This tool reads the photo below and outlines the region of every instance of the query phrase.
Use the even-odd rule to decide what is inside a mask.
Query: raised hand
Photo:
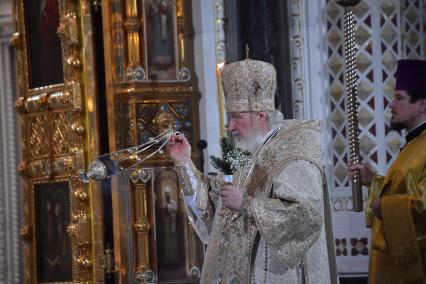
[[[362,184],[366,186],[370,186],[372,179],[374,173],[373,172],[370,168],[365,165],[361,163],[357,164],[352,164],[351,161],[349,161],[347,167],[347,172],[350,180],[353,176],[355,171],[358,170],[360,171],[361,176],[362,180]]]
[[[170,137],[168,145],[168,152],[170,157],[176,166],[183,165],[190,161],[191,155],[191,147],[188,142],[184,135],[178,132],[177,132]]]

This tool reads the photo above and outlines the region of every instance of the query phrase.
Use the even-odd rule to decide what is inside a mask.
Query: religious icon
[[[158,271],[159,281],[165,281],[175,279],[183,279],[186,277],[184,263],[185,265],[184,237],[183,226],[184,225],[183,212],[179,205],[177,177],[176,173],[170,169],[164,169],[157,175],[155,188],[157,199],[156,209],[157,221],[157,247]]]
[[[166,266],[171,267],[178,264],[179,259],[177,237],[177,215],[178,211],[177,202],[171,198],[171,193],[169,188],[165,188],[165,202],[163,205],[164,207],[162,208],[164,216],[164,228],[165,247],[164,251],[166,252],[164,260]]]
[[[146,33],[147,43],[147,51],[148,75],[150,80],[159,81],[176,80],[177,75],[176,56],[175,52],[176,46],[176,34],[175,29],[176,23],[175,8],[175,4],[173,0],[149,0],[145,9],[147,17],[147,29]]]
[[[61,182],[57,183],[44,183],[35,185],[36,215],[36,228],[37,260],[38,282],[65,282],[72,281],[72,263],[71,242],[67,230],[70,212],[69,203],[69,193],[68,182]]]
[[[63,70],[61,44],[57,31],[59,24],[59,9],[58,0],[25,0],[24,3],[26,27],[29,74],[29,82],[30,88],[36,88],[63,83]]]

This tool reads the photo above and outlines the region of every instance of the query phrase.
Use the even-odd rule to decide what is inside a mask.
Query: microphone
[[[202,171],[204,174],[204,159],[203,150],[208,147],[207,146],[208,144],[206,140],[202,139],[197,143],[197,147],[200,151],[200,159]]]
[[[197,147],[197,148],[201,151],[205,149],[206,147],[207,149],[207,141],[206,141],[202,139],[198,142]]]

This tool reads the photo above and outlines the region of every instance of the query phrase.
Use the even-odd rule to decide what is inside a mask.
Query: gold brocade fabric
[[[225,106],[227,112],[267,111],[275,109],[274,98],[277,84],[276,81],[276,71],[272,64],[263,61],[253,60],[248,58],[244,60],[225,65],[222,70],[221,75],[223,85],[223,89],[226,102]]]
[[[398,156],[383,179],[374,179],[370,189],[368,207],[366,211],[367,225],[372,225],[372,247],[369,268],[369,283],[375,284],[410,283],[426,283],[425,273],[426,269],[426,221],[426,131],[408,143]],[[377,198],[381,198],[382,221],[372,215],[371,206]]]
[[[294,278],[279,278],[292,280],[278,283],[335,283],[330,280],[330,275],[324,225],[323,185],[317,184],[311,187],[320,189],[303,192],[297,185],[304,182],[309,184],[309,174],[296,177],[297,173],[284,171],[291,163],[293,170],[300,166],[318,173],[320,183],[323,175],[321,163],[322,157],[320,138],[320,124],[315,121],[302,123],[298,121],[286,121],[275,136],[254,153],[251,161],[240,171],[234,175],[234,185],[244,194],[249,194],[249,214],[240,213],[221,206],[221,202],[217,195],[220,185],[219,178],[209,180],[209,187],[204,186],[207,181],[199,182],[197,188],[197,207],[203,211],[203,217],[206,222],[211,224],[210,234],[202,271],[201,283],[252,283],[254,258],[256,257],[256,236],[260,235],[262,244],[267,243],[268,248],[283,266],[265,267],[266,271],[273,268],[278,275],[288,275],[288,271],[305,271],[299,274],[294,272]],[[288,179],[293,179],[296,186],[289,193],[287,185],[282,183]],[[316,281],[308,281],[308,272],[317,273]],[[314,246],[316,251],[308,252]],[[294,161],[306,162],[300,164]]]

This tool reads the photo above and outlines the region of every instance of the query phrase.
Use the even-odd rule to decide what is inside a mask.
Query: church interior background
[[[206,172],[213,171],[207,159],[211,155],[220,155],[219,138],[225,134],[226,117],[218,73],[222,64],[245,58],[245,44],[250,45],[250,58],[272,62],[278,73],[277,108],[281,109],[286,118],[319,119],[325,122],[324,146],[338,270],[342,283],[366,283],[371,232],[365,227],[364,214],[352,212],[352,198],[346,171],[346,162],[348,158],[344,77],[343,9],[333,0],[290,0],[286,1],[244,0],[0,0],[0,283],[166,283],[170,282],[197,283],[202,265],[203,248],[186,218],[179,195],[178,178],[165,154],[156,154],[124,174],[103,182],[82,183],[78,176],[96,156],[146,142],[171,125],[186,135],[194,146],[192,155],[198,166]],[[362,0],[354,9],[356,32],[360,144],[362,158],[380,173],[384,173],[403,143],[402,136],[389,130],[390,115],[387,106],[392,99],[396,61],[401,58],[426,59],[426,0]],[[204,150],[200,139],[208,143]],[[144,158],[131,155],[130,160]]]

